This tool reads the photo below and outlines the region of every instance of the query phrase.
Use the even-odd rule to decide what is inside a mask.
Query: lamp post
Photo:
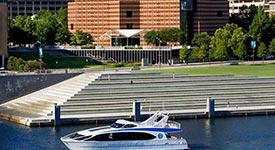
[[[161,69],[161,47],[160,43],[162,42],[160,38],[158,37],[155,38],[159,41],[159,47],[158,45],[159,53],[159,69]]]

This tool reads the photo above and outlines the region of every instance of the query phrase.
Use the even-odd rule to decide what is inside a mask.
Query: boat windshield
[[[121,128],[125,125],[123,124],[118,123],[114,123],[110,125],[110,127],[115,128]]]
[[[137,126],[133,124],[122,124],[118,123],[114,123],[110,125],[110,127],[115,128],[132,128]]]

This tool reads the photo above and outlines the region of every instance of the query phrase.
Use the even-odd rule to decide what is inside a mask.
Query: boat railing
[[[163,115],[159,112],[157,112],[154,114],[149,118],[141,123],[141,125],[149,126],[153,126],[154,124],[160,116],[161,116]]]
[[[167,123],[168,126],[172,128],[181,128],[181,127],[180,123],[179,123],[175,121],[168,120]]]

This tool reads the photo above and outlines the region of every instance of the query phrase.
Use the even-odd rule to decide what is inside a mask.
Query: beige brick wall
[[[93,36],[95,41],[94,44],[110,45],[110,40],[106,38],[99,40],[101,35],[105,33],[110,30],[123,29],[127,29],[127,23],[132,25],[132,29],[157,30],[166,27],[180,27],[180,23],[179,0],[118,0],[77,0],[68,4],[68,24],[69,30],[73,33],[77,30],[81,30],[89,33]],[[127,17],[127,11],[132,11],[132,18]],[[141,45],[144,45],[143,40],[141,37]]]

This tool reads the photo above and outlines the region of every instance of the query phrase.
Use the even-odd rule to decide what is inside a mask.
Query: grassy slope
[[[223,74],[228,75],[247,76],[266,76],[264,77],[271,76],[275,76],[275,64],[264,64],[260,65],[242,65],[222,66],[214,66],[193,68],[189,68],[171,69],[165,69],[161,70],[162,73],[166,73],[171,74],[174,72],[180,74],[189,74],[198,75]],[[151,70],[153,71],[148,71],[151,72],[159,72],[159,70]]]
[[[220,74],[232,75],[245,76],[249,75],[252,76],[266,76],[264,77],[271,76],[275,77],[275,64],[263,64],[261,65],[243,65],[221,66],[211,66],[205,67],[191,68],[169,69],[162,69],[161,72],[164,73],[171,74],[174,72],[177,74],[188,74],[199,75]],[[84,57],[63,57],[56,55],[52,55],[44,54],[43,62],[44,60],[47,64],[47,68],[53,69],[64,68],[95,68],[99,69],[102,68],[102,65],[93,63],[91,62],[86,62],[86,58]],[[31,60],[38,59],[38,52],[32,52],[12,53],[11,51],[10,56],[21,57],[25,60]],[[159,72],[158,68],[157,70],[151,70],[145,72]],[[57,65],[56,61],[58,61]]]

